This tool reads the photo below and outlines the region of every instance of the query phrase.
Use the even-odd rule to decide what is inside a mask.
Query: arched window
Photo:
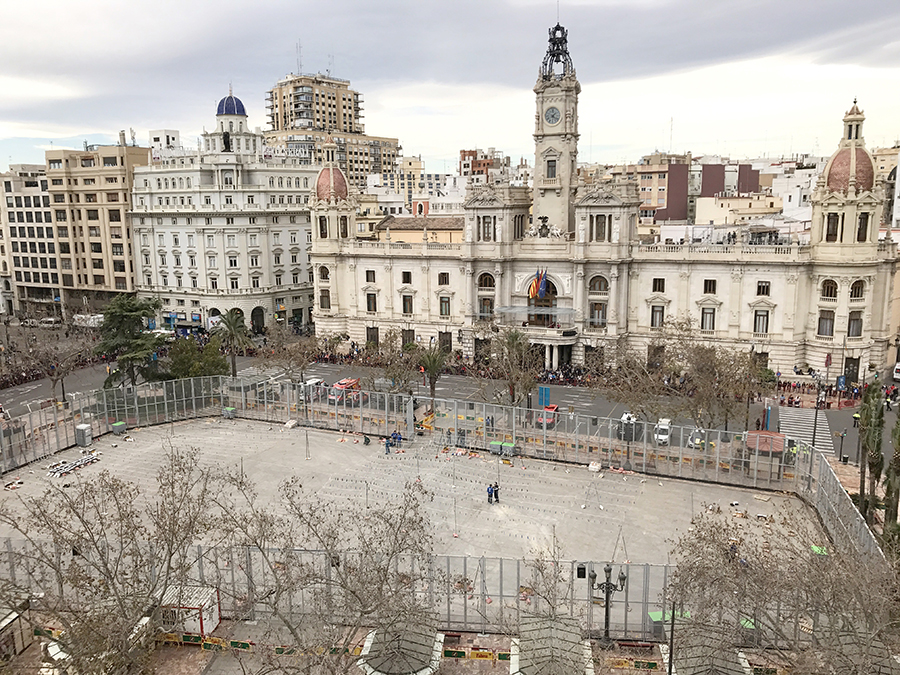
[[[865,294],[865,282],[862,280],[857,280],[851,285],[850,292],[850,299],[860,299],[864,298]]]
[[[309,186],[309,182],[307,177],[304,177],[303,182],[303,186],[304,188],[308,188]]]
[[[602,276],[599,275],[592,277],[589,283],[589,293],[608,293],[609,289],[609,284],[607,279]]]
[[[164,185],[165,189],[169,189],[169,179],[167,178],[165,179],[164,180]]]
[[[555,326],[558,322],[557,318],[554,311],[546,312],[540,311],[543,309],[555,309],[557,306],[557,290],[554,284],[548,278],[543,297],[536,297],[528,299],[529,313],[528,324],[534,326],[543,326],[548,327]]]
[[[293,178],[289,177],[286,180],[286,186],[287,188],[291,188],[292,186],[292,179]]]
[[[421,216],[422,215],[424,214],[424,208],[423,204],[419,203],[417,206],[417,215]]]
[[[343,239],[348,237],[348,220],[347,216],[340,216],[340,235]]]
[[[330,274],[328,268],[324,266],[319,268],[319,277],[321,281],[328,281],[330,278]]]
[[[821,292],[821,297],[828,299],[836,299],[838,292],[838,285],[834,280],[828,279],[823,282]]]
[[[495,289],[495,280],[493,276],[487,273],[484,273],[479,276],[478,281],[478,288],[484,290],[491,290]]]
[[[192,178],[188,177],[186,179],[186,186],[187,188],[191,188],[191,179]]]
[[[327,216],[319,216],[319,236],[322,240],[328,238]]]
[[[278,179],[278,187],[281,188],[283,187],[283,179],[284,178],[280,177]]]

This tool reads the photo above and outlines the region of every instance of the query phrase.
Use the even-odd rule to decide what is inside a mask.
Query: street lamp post
[[[604,648],[609,648],[613,645],[609,635],[610,613],[610,606],[611,594],[624,590],[627,579],[626,573],[620,570],[617,584],[611,581],[612,565],[608,563],[604,566],[605,582],[596,583],[597,576],[596,572],[592,569],[589,575],[589,579],[591,594],[591,601],[595,600],[592,591],[601,591],[604,595],[605,622],[604,629],[604,634],[601,646]]]

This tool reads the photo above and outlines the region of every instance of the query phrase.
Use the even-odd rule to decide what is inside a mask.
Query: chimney
[[[125,131],[120,129],[119,134],[119,145],[123,147],[126,146],[126,138]]]

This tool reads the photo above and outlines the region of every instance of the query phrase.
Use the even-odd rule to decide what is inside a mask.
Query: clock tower
[[[577,142],[579,137],[577,125],[577,99],[581,89],[567,47],[567,30],[558,24],[549,31],[549,44],[534,90],[536,94],[534,195],[533,216],[535,221],[546,215],[548,225],[557,227],[563,232],[574,231],[574,210],[573,205],[577,183],[576,176]]]

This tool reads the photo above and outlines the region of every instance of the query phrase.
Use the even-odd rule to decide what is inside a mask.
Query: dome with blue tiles
[[[233,95],[229,86],[229,95],[218,102],[217,115],[235,115],[246,116],[244,105],[241,100],[234,96]]]

